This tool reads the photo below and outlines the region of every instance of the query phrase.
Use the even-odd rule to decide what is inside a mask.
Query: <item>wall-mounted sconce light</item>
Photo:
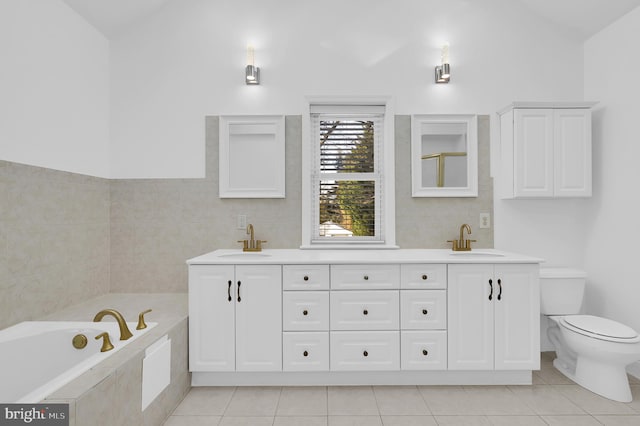
[[[260,68],[255,66],[254,53],[254,48],[251,46],[247,46],[247,65],[245,71],[245,81],[247,85],[256,85],[260,84]]]
[[[441,52],[441,65],[435,67],[435,83],[449,83],[450,79],[449,49],[449,44],[443,44]]]

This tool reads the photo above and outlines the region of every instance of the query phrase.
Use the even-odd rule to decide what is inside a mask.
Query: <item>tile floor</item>
[[[551,364],[553,353],[543,353],[541,370],[534,373],[534,384],[530,386],[372,386],[350,387],[205,387],[193,388],[168,419],[164,426],[198,426],[202,425],[235,426],[431,426],[441,425],[454,426],[471,425],[494,426],[595,426],[600,425],[615,426],[640,425],[640,380],[630,377],[634,399],[632,403],[618,403],[598,396],[578,386],[556,371]]]

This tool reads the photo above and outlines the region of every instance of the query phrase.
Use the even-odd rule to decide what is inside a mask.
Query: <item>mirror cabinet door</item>
[[[417,197],[477,197],[478,190],[477,151],[477,117],[473,115],[412,115],[412,144],[411,148],[412,180],[412,196]]]

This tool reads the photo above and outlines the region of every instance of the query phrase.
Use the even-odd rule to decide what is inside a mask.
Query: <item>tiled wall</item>
[[[301,244],[301,116],[286,116],[286,199],[219,199],[218,194],[218,117],[206,117],[206,178],[187,180],[114,180],[111,187],[111,291],[120,292],[156,291],[161,292],[187,291],[187,276],[186,259],[220,248],[241,247],[235,241],[245,238],[244,230],[236,230],[236,216],[243,213],[255,227],[256,237],[268,241],[266,248],[296,248]],[[493,196],[491,179],[489,175],[489,116],[479,116],[479,198],[411,198],[410,141],[410,116],[396,116],[395,128],[396,160],[396,220],[397,244],[403,248],[448,248],[447,240],[458,237],[461,223],[469,223],[473,230],[472,238],[477,240],[476,247],[493,247],[493,229],[478,229],[479,212],[493,212]]]
[[[286,199],[219,199],[218,191],[218,117],[206,117],[206,179],[192,179],[116,180],[111,183],[111,292],[187,292],[187,269],[185,261],[190,258],[220,248],[242,247],[235,241],[245,238],[245,230],[236,229],[236,219],[239,214],[247,215],[248,222],[254,225],[256,238],[269,241],[264,248],[291,248],[300,246],[301,230],[300,166],[301,148],[301,116],[286,117]]]
[[[243,214],[255,226],[256,237],[268,241],[265,248],[295,248],[301,244],[301,116],[286,116],[286,199],[219,199],[218,194],[218,117],[206,117],[206,179],[140,179],[107,180],[0,161],[0,194],[1,198],[0,235],[0,327],[44,314],[104,292],[187,292],[187,259],[220,248],[240,247],[235,241],[245,238],[244,230],[236,229],[236,215]],[[493,229],[478,229],[479,212],[493,213],[492,183],[489,174],[489,116],[479,116],[479,198],[411,198],[410,141],[410,116],[396,116],[396,220],[397,244],[403,248],[448,248],[446,240],[457,237],[461,223],[469,223],[473,230],[472,238],[477,240],[476,247],[493,247]]]
[[[109,291],[110,250],[109,245],[109,180],[8,162],[0,161],[0,329],[21,321],[37,318],[70,305]]]

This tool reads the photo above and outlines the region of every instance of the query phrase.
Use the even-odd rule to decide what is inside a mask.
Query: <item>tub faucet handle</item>
[[[101,352],[111,351],[114,347],[110,340],[109,334],[107,332],[103,332],[95,337],[96,341],[103,337],[102,347],[101,348]]]
[[[137,330],[141,330],[147,328],[147,325],[144,320],[144,315],[148,313],[152,312],[152,309],[147,309],[139,314],[138,323],[136,329]]]

